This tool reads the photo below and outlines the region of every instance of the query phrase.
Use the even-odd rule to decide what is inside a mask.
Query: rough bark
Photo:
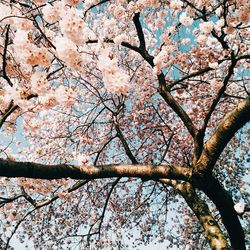
[[[230,194],[230,193],[225,190],[219,182],[218,180],[213,177],[210,177],[204,184],[202,188],[202,189],[205,193],[213,202],[220,213],[222,221],[228,233],[230,240],[232,246],[234,250],[244,250],[246,249],[245,242],[245,235],[238,217],[236,212],[234,209],[234,203]]]
[[[204,233],[207,239],[212,250],[229,250],[232,248],[228,244],[227,240],[225,236],[221,230],[217,222],[211,213],[208,206],[204,200],[199,197],[190,183],[178,183],[175,181],[161,180],[161,182],[172,185],[179,194],[183,197],[198,219],[200,223],[204,230]]]

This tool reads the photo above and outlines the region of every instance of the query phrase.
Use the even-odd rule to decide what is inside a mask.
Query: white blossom
[[[245,205],[242,203],[239,202],[235,204],[234,207],[235,211],[239,214],[240,214],[244,213]]]
[[[209,63],[209,67],[213,69],[217,69],[219,65],[217,62],[212,62],[214,63]]]

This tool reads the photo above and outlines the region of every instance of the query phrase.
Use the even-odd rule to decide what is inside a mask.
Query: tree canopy
[[[128,249],[146,245],[152,242],[171,249],[225,249],[244,250],[249,244],[249,189],[247,181],[249,174],[249,130],[250,110],[249,36],[250,2],[246,0],[133,0],[33,0],[1,0],[0,5],[0,130],[0,229],[3,249],[11,249],[14,239],[26,242],[36,249],[93,249]]]

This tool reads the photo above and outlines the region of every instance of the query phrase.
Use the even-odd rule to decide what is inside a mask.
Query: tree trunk
[[[206,181],[202,187],[202,189],[205,193],[213,202],[216,206],[218,210],[220,213],[222,221],[228,233],[230,240],[232,246],[234,250],[246,250],[245,241],[245,237],[243,229],[239,220],[236,212],[234,209],[234,203],[230,194],[230,193],[225,190],[221,185],[218,180],[213,177],[210,177],[209,181]]]
[[[199,197],[190,183],[186,183],[176,184],[172,182],[173,186],[183,197],[198,219],[200,223],[204,230],[205,235],[207,239],[212,250],[231,250],[231,247],[229,245],[225,236],[221,230],[217,222],[214,218],[209,210],[209,208],[205,201]]]

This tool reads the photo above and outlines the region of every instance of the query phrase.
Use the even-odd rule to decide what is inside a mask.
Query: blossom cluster
[[[166,68],[170,67],[173,63],[174,55],[175,50],[176,52],[176,48],[174,44],[175,43],[172,43],[167,46],[163,46],[161,49],[161,50],[154,59],[154,63],[155,65],[154,70],[156,74],[159,74],[162,68]]]
[[[15,52],[15,54],[16,60],[22,64],[34,65],[38,65],[44,67],[48,67],[51,63],[50,57],[50,53],[48,51],[45,47],[39,47],[31,42],[29,39],[29,32],[27,31],[18,29],[15,34],[15,36],[13,40],[13,48]]]
[[[43,17],[46,21],[50,23],[54,23],[60,20],[61,18],[61,13],[64,8],[64,6],[63,2],[56,2],[54,5],[48,4],[44,7],[42,9]]]
[[[46,75],[45,72],[37,72],[37,71],[33,73],[30,80],[31,84],[31,90],[33,94],[39,93],[39,95],[44,95],[49,91],[50,85],[46,79]]]
[[[87,38],[86,34],[88,34],[87,29],[86,31],[85,23],[81,17],[80,18],[80,14],[78,10],[71,8],[69,8],[64,11],[63,11],[62,15],[65,17],[59,22],[62,33],[63,34],[69,39],[75,43],[76,45],[80,45],[84,43]]]
[[[78,71],[81,70],[82,57],[80,53],[77,51],[77,47],[71,40],[64,36],[59,36],[55,38],[55,41],[56,51],[60,59],[62,59],[66,64],[68,66],[73,69]]]
[[[103,49],[100,54],[98,58],[98,68],[101,70],[103,78],[105,88],[112,93],[119,94],[125,94],[128,92],[129,88],[129,84],[130,78],[118,65],[118,60],[111,51],[110,49]]]

